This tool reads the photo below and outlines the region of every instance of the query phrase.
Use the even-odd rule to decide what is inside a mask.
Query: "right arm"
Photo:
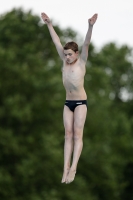
[[[41,16],[44,22],[46,23],[50,33],[52,39],[54,43],[56,48],[59,55],[62,60],[64,59],[64,50],[59,38],[52,25],[52,23],[50,19],[45,13],[41,13]]]

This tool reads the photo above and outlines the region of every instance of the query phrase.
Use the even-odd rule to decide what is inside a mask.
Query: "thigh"
[[[65,104],[63,114],[63,119],[65,130],[70,131],[68,132],[73,132],[73,126],[74,118],[74,114]]]
[[[74,129],[82,129],[83,130],[86,118],[87,112],[87,106],[85,105],[80,105],[76,107],[74,113]]]

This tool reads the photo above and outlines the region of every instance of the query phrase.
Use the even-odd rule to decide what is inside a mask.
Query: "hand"
[[[89,25],[93,26],[97,19],[98,15],[99,14],[95,14],[88,20],[89,24]]]
[[[49,17],[44,13],[41,13],[41,16],[44,22],[47,24],[51,22]]]

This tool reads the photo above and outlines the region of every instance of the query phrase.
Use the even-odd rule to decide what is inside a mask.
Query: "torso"
[[[69,100],[86,100],[87,98],[86,91],[85,93],[84,86],[84,81],[85,71],[85,67],[80,61],[80,59],[79,59],[73,64],[69,64],[64,61],[62,70],[62,74],[63,84],[65,88],[66,92],[66,99]]]

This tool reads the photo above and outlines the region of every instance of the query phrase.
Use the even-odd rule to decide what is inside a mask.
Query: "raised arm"
[[[86,63],[88,56],[88,51],[91,38],[93,26],[95,23],[97,19],[98,15],[99,14],[95,14],[89,19],[88,20],[89,25],[88,29],[85,39],[85,41],[84,41],[81,53],[81,59]]]
[[[52,25],[52,23],[50,19],[45,13],[41,13],[41,16],[44,22],[46,23],[50,33],[52,39],[54,43],[56,48],[59,55],[62,60],[64,59],[64,50],[59,38]]]

